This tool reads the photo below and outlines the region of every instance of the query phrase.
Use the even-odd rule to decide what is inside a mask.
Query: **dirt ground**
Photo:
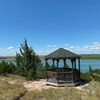
[[[46,80],[45,79],[41,79],[38,81],[31,81],[23,82],[25,88],[29,91],[36,90],[37,89],[41,91],[42,89],[55,88],[65,88],[63,87],[58,87],[50,85],[46,85]],[[85,84],[85,85],[73,87],[71,88],[76,88],[80,90],[83,90],[83,87],[88,86],[90,84]],[[70,88],[70,87],[69,86],[69,88]]]
[[[58,87],[47,85],[46,84],[46,80],[45,79],[41,79],[38,81],[31,81],[23,82],[25,88],[29,91],[36,90],[37,89],[41,91],[43,89],[54,88],[58,88]]]

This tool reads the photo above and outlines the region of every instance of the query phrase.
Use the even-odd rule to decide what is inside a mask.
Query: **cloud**
[[[51,47],[51,45],[49,45],[46,47]]]
[[[11,50],[11,52],[12,52],[16,50]]]
[[[53,45],[53,47],[56,47],[56,45]]]
[[[71,49],[76,47],[73,46],[70,47]]]
[[[99,42],[95,42],[92,44],[97,44]]]
[[[99,54],[100,52],[100,43],[98,42],[94,42],[93,45],[87,45],[81,48],[79,46],[75,47],[74,52],[80,54]]]
[[[7,47],[9,48],[5,48],[8,49],[13,49],[15,47]]]
[[[4,50],[5,49],[0,49],[0,50]]]
[[[99,49],[99,47],[97,47],[94,49]]]
[[[65,46],[68,46],[68,44],[65,44]]]
[[[58,49],[59,48],[52,48],[54,49],[46,50],[41,49],[37,51],[36,50],[36,54],[41,55],[45,55],[49,54]]]
[[[70,49],[68,48],[64,48],[68,50]]]
[[[19,50],[18,48],[17,50]]]
[[[9,50],[11,51],[7,52],[7,54],[12,55],[13,54],[14,56],[16,52],[14,51],[16,50]]]
[[[89,46],[84,46],[85,49],[89,48]]]

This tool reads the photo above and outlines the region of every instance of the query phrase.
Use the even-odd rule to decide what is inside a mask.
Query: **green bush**
[[[81,72],[80,76],[81,74],[81,80],[84,82],[88,82],[92,80],[92,78],[91,80],[92,74],[88,72],[87,73],[83,73]]]
[[[95,76],[93,77],[95,81],[96,81],[100,82],[100,76],[96,75],[93,75]]]
[[[96,69],[91,71],[92,73],[96,73],[96,74],[100,75],[100,69]]]
[[[15,65],[11,62],[8,64],[7,73],[10,74],[15,74],[17,69]]]
[[[0,74],[5,75],[6,75],[8,66],[8,63],[3,60],[0,64]]]

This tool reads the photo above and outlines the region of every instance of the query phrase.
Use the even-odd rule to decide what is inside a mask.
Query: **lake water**
[[[80,60],[80,68],[81,72],[84,72],[82,73],[89,71],[89,64],[93,70],[96,69],[100,69],[100,60]],[[71,69],[71,61],[70,60],[66,60],[66,62],[69,66]],[[63,65],[63,61],[61,59],[59,62],[59,67],[62,67]],[[52,60],[48,60],[49,65],[53,65],[53,61]],[[44,64],[42,65],[45,66],[45,60],[40,61]],[[78,61],[76,61],[76,68],[78,68]],[[17,64],[13,61],[12,61],[11,62],[14,62],[12,63]],[[9,63],[10,61],[6,61],[7,62]],[[56,61],[55,64],[56,66]],[[1,62],[1,61],[0,60],[0,62]]]

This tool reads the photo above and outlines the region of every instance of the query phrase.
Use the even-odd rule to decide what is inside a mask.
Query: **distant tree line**
[[[15,56],[0,56],[0,59],[15,59]]]

